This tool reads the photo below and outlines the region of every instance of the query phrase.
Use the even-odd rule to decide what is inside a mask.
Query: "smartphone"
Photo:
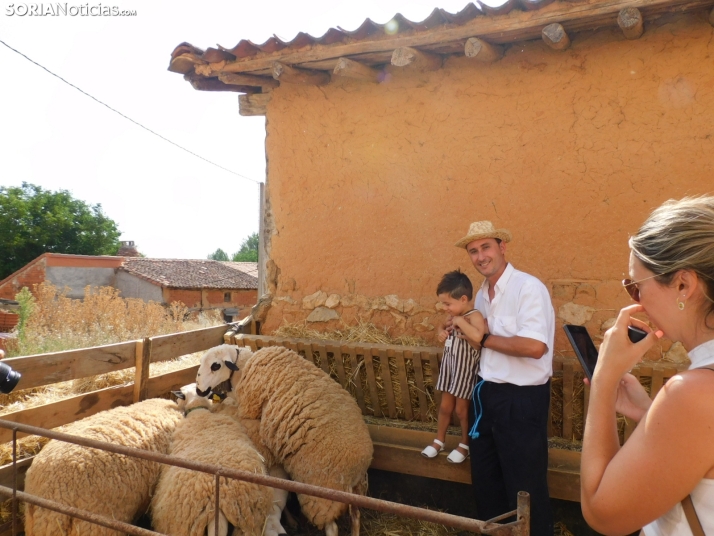
[[[569,340],[575,351],[576,355],[582,366],[587,378],[591,381],[597,362],[598,356],[598,352],[591,337],[585,327],[576,325],[567,325],[566,323],[563,327]]]
[[[647,336],[647,332],[639,328],[632,326],[628,326],[628,336],[631,342],[636,343],[643,339]]]

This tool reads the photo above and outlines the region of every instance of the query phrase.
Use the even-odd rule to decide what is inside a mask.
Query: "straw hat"
[[[470,225],[467,235],[457,242],[455,246],[460,248],[464,248],[473,241],[488,238],[494,238],[502,240],[504,242],[510,242],[512,237],[510,232],[505,229],[495,229],[491,221],[478,221],[480,222],[475,222]]]

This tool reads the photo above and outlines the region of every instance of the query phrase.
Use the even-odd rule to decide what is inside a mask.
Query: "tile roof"
[[[570,1],[536,0],[508,0],[499,7],[491,7],[482,2],[470,3],[462,10],[453,14],[437,8],[423,21],[410,21],[398,13],[388,22],[382,25],[367,18],[356,30],[348,31],[341,28],[331,28],[319,38],[300,31],[293,40],[285,41],[275,36],[260,44],[241,39],[232,49],[220,45],[203,50],[188,43],[181,43],[172,52],[169,70],[183,74],[197,89],[250,92],[250,81],[245,85],[231,85],[219,79],[219,74],[236,73],[272,76],[273,62],[278,61],[287,65],[330,71],[334,68],[337,59],[347,57],[369,65],[388,64],[395,48],[409,46],[440,54],[463,54],[465,41],[471,37],[477,37],[491,43],[500,44],[541,38],[541,29],[552,23],[560,23],[567,32],[589,30],[604,26],[617,27],[617,18],[621,9],[636,7],[647,21],[670,12],[681,12],[713,6],[714,0],[592,0]],[[262,90],[253,87],[253,92]]]
[[[233,266],[229,266],[225,264],[257,264],[255,263],[227,263],[211,260],[151,259],[147,258],[127,258],[121,269],[133,275],[165,287],[188,289],[208,288],[213,289],[257,289],[257,269],[255,275]]]
[[[241,262],[223,261],[219,261],[223,264],[229,267],[240,271],[257,278],[258,276],[258,262]]]

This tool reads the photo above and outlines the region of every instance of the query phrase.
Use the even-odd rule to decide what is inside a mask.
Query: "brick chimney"
[[[122,241],[121,246],[118,251],[117,255],[127,257],[139,257],[140,253],[136,247],[134,241]]]

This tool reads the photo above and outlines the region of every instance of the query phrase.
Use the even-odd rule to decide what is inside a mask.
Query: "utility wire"
[[[229,173],[258,184],[261,184],[262,182],[233,171],[218,164],[180,145],[147,127],[122,113],[76,86],[50,70],[9,45],[0,38],[0,43],[6,47],[47,72],[73,88],[129,121],[152,134],[182,150],[204,161]]]

